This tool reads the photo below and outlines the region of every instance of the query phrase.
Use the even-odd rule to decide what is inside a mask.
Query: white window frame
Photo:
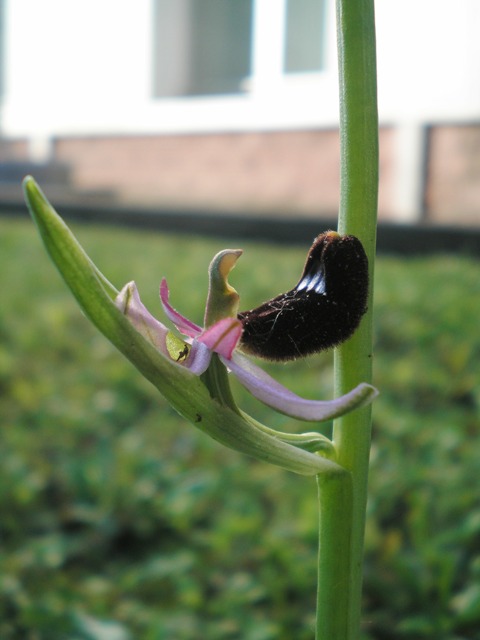
[[[246,94],[207,96],[192,96],[165,98],[152,98],[148,109],[150,116],[144,122],[147,127],[163,133],[214,132],[225,130],[232,131],[307,128],[314,126],[336,126],[338,122],[338,88],[334,4],[333,0],[326,0],[324,33],[318,35],[325,38],[325,66],[320,72],[284,73],[284,48],[287,4],[285,0],[253,0],[252,75],[245,79]]]

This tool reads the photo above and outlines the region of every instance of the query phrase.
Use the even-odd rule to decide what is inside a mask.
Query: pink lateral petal
[[[202,331],[201,327],[192,322],[174,309],[169,302],[169,289],[165,278],[163,278],[160,287],[160,298],[164,311],[167,316],[175,325],[181,333],[192,338],[196,338]]]

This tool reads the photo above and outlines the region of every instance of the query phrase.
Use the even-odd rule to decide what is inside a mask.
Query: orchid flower
[[[217,254],[209,267],[210,282],[203,328],[176,311],[170,304],[167,282],[163,279],[160,289],[160,298],[166,315],[187,339],[182,340],[151,315],[142,302],[135,284],[131,282],[118,291],[94,264],[31,177],[24,180],[24,192],[29,209],[51,258],[87,316],[96,326],[166,398],[179,413],[203,431],[226,446],[301,474],[344,473],[344,469],[335,462],[335,446],[330,440],[318,432],[299,433],[285,433],[273,430],[241,411],[233,399],[228,380],[229,371],[257,398],[282,413],[301,420],[314,421],[329,420],[371,402],[377,393],[371,385],[361,384],[345,395],[332,401],[305,400],[281,385],[245,356],[241,351],[242,321],[237,317],[239,294],[228,284],[227,276],[241,254],[240,250],[226,250]]]
[[[216,354],[225,367],[258,399],[274,409],[291,417],[307,421],[326,421],[337,417],[372,400],[375,390],[369,385],[361,384],[344,396],[330,401],[308,400],[298,396],[276,381],[237,349],[242,333],[242,324],[236,315],[238,304],[238,293],[227,283],[227,275],[242,252],[238,250],[224,250],[215,256],[210,266],[210,287],[205,317],[217,317],[214,309],[220,307],[223,313],[232,313],[226,317],[222,317],[206,328],[202,328],[175,310],[169,302],[169,290],[166,280],[162,280],[160,287],[160,298],[165,314],[181,333],[188,338],[188,342],[181,341],[174,337],[165,325],[151,315],[142,303],[135,282],[130,282],[122,289],[115,303],[132,323],[134,327],[166,357],[196,375],[202,375],[211,364],[212,355]],[[225,290],[229,293],[230,305],[225,305]]]

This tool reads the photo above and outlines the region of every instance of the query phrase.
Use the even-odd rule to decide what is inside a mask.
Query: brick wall
[[[29,159],[29,154],[28,143],[26,139],[13,140],[1,139],[0,137],[0,162],[25,161]]]
[[[470,224],[478,226],[480,222],[480,125],[470,125],[468,126],[442,126],[431,128],[429,134],[429,159],[425,197],[427,219],[437,222],[452,224]]]
[[[55,158],[72,164],[72,177],[76,187],[86,189],[113,189],[123,201],[143,204],[234,211],[271,211],[277,214],[297,212],[304,215],[335,214],[338,206],[339,176],[339,139],[337,130],[316,131],[263,132],[197,135],[140,136],[75,138],[62,138],[55,141]],[[380,210],[388,213],[392,176],[391,131],[387,129],[381,131],[381,171]]]
[[[54,161],[67,163],[71,169],[72,185],[65,185],[65,192],[73,186],[72,199],[96,190],[105,191],[105,203],[112,193],[125,203],[151,206],[229,211],[271,212],[277,215],[297,213],[303,215],[335,215],[338,206],[339,176],[339,139],[337,130],[315,130],[310,131],[262,132],[198,135],[64,137],[54,141]],[[480,226],[480,124],[433,126],[429,128],[424,196],[425,220],[438,223]],[[380,130],[380,178],[379,211],[381,220],[394,220],[395,131],[392,127]],[[28,161],[29,149],[27,140],[0,140],[0,162]],[[57,199],[66,198],[63,191]]]

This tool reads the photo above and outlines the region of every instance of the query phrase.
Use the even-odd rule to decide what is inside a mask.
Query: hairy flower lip
[[[318,235],[309,251],[299,282],[292,289],[265,302],[255,308],[238,314],[244,329],[241,341],[242,348],[246,353],[269,360],[286,362],[337,346],[349,338],[357,328],[366,309],[369,283],[367,255],[357,237],[349,235],[342,236],[332,230]]]

